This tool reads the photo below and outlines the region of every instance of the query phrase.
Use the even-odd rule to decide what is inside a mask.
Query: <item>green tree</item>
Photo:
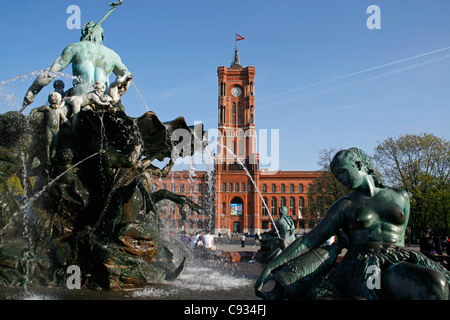
[[[316,178],[308,190],[310,221],[307,221],[312,225],[316,224],[323,216],[329,207],[338,199],[348,194],[349,191],[335,178],[330,168],[330,163],[333,157],[338,151],[335,147],[329,147],[323,149],[319,152],[320,156],[318,163],[321,167],[322,172],[319,177]]]
[[[401,188],[407,191],[411,198],[411,204],[410,225],[416,234],[426,226],[430,226],[439,233],[447,235],[449,230],[450,188],[450,142],[444,139],[428,133],[416,134],[406,134],[396,138],[389,138],[378,144],[374,151],[373,159],[390,185]]]

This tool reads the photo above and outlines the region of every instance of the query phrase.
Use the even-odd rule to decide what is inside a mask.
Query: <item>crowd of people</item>
[[[423,231],[420,240],[420,251],[425,255],[431,259],[439,262],[444,265],[449,269],[449,259],[444,256],[444,250],[447,256],[450,256],[450,238],[447,236],[444,240],[435,235],[430,227],[426,227]]]
[[[181,240],[186,246],[191,248],[192,249],[199,248],[203,248],[209,250],[216,250],[216,247],[214,243],[214,237],[209,231],[204,234],[196,231],[195,235],[189,236],[184,230],[181,235]]]
[[[215,242],[215,238],[218,242],[227,243],[232,243],[234,240],[231,239],[240,239],[241,247],[244,248],[247,242],[247,238],[245,234],[233,233],[229,231],[225,234],[219,232],[217,236],[213,235],[209,232],[204,233],[202,232],[195,232],[190,235],[185,232],[187,231],[182,231],[180,239],[186,246],[192,249],[201,248],[209,250],[216,250],[217,248]],[[255,243],[259,243],[260,239],[259,234],[254,234]],[[170,234],[173,235],[173,233]]]

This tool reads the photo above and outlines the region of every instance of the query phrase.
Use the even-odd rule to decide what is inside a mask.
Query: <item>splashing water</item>
[[[214,176],[214,172],[212,166],[208,163],[207,162],[206,169],[207,187],[206,208],[206,213],[208,217],[207,231],[208,230],[212,230],[213,218],[213,210],[215,202],[214,195],[215,185]]]
[[[200,260],[189,262],[177,279],[156,284],[133,290],[123,290],[101,291],[85,289],[81,290],[68,290],[64,288],[53,287],[49,288],[39,287],[33,287],[24,292],[23,288],[3,288],[0,292],[0,299],[5,300],[66,300],[80,299],[107,300],[111,299],[118,300],[233,300],[254,300],[254,282],[262,271],[263,265],[240,262],[236,263],[225,263],[217,261],[208,261]]]
[[[23,165],[23,186],[24,198],[23,203],[17,211],[11,216],[10,220],[0,231],[1,236],[14,222],[16,217],[22,214],[23,220],[23,226],[22,237],[25,241],[25,245],[21,261],[23,267],[24,277],[23,287],[25,291],[26,296],[25,298],[32,296],[27,287],[31,279],[35,265],[36,265],[34,247],[35,241],[34,237],[36,233],[36,229],[33,218],[33,213],[31,206],[44,192],[58,180],[71,170],[77,166],[98,154],[98,152],[89,156],[70,167],[44,186],[40,191],[35,194],[30,198],[28,198],[28,177],[25,153],[22,152],[21,157]]]
[[[39,191],[21,205],[19,210],[13,214],[10,220],[0,231],[0,235],[10,226],[11,226],[14,221],[14,218],[18,216],[20,213],[24,213],[34,202],[35,201],[52,185],[67,173],[74,168],[91,158],[99,154],[99,152],[97,152],[93,154],[78,162],[70,167],[55,178],[52,180]]]
[[[18,80],[26,81],[30,79],[30,77],[34,78],[40,75],[46,74],[50,76],[58,77],[62,77],[70,79],[77,79],[78,77],[70,75],[71,74],[60,72],[50,72],[48,67],[46,70],[42,69],[38,71],[34,71],[27,73],[23,75],[19,75],[0,82],[0,88],[2,88],[9,83],[14,82]]]
[[[50,72],[48,68],[29,72],[23,75],[18,75],[12,78],[7,79],[0,82],[0,101],[5,109],[20,109],[22,103],[21,98],[18,97],[13,88],[9,85],[19,80],[23,81],[29,81],[41,75],[46,75],[51,76],[55,78],[63,78],[71,80],[75,80],[79,78],[70,74],[61,72]]]
[[[141,91],[134,81],[135,80],[131,80],[131,82],[133,85],[139,96],[141,100],[145,106],[147,111],[151,111],[150,110],[143,95]]]
[[[186,268],[185,272],[180,275],[173,283],[173,285],[182,290],[204,291],[229,290],[242,287],[251,283],[251,281],[241,276],[234,275],[231,273],[228,274],[220,271],[212,266],[199,266],[193,265]]]
[[[228,264],[223,265],[219,262],[194,261],[191,265],[186,266],[182,273],[173,281],[165,281],[162,285],[149,287],[131,292],[131,298],[160,299],[217,299],[217,297],[224,298],[241,299],[254,297],[253,294],[254,275],[259,273],[259,266],[251,266],[252,270],[248,272],[249,265],[240,264],[239,266]]]
[[[31,277],[32,269],[34,261],[32,251],[33,244],[34,230],[32,223],[32,213],[29,207],[26,207],[23,211],[23,226],[22,237],[25,241],[25,246],[24,251],[22,257],[22,263],[24,267],[24,290],[28,293],[27,285]],[[24,203],[28,202],[28,175],[26,163],[26,157],[24,152],[21,152],[21,157],[23,168],[23,176],[22,178],[24,198]]]

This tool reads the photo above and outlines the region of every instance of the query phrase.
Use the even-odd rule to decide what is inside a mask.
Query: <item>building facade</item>
[[[173,172],[169,176],[155,182],[154,188],[169,188],[176,193],[188,196],[206,210],[203,214],[193,213],[186,222],[182,221],[179,209],[176,205],[167,203],[163,214],[170,220],[169,227],[175,230],[198,231],[208,229],[217,234],[231,232],[254,234],[269,230],[277,218],[279,206],[286,206],[297,228],[304,228],[303,220],[308,214],[308,188],[321,173],[317,171],[270,171],[259,167],[260,161],[256,143],[255,112],[255,66],[242,67],[236,47],[233,62],[229,68],[222,66],[218,67],[218,141],[213,172],[199,171],[193,172],[183,171]]]

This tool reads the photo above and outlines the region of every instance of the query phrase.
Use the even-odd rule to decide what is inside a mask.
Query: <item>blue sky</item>
[[[146,104],[163,122],[183,115],[188,123],[202,121],[206,129],[217,128],[217,66],[230,66],[233,57],[235,32],[247,38],[239,43],[240,58],[244,66],[254,65],[256,69],[255,89],[256,97],[255,108],[257,129],[279,129],[279,169],[284,170],[318,170],[319,150],[330,147],[345,148],[356,146],[371,154],[378,143],[389,137],[425,132],[449,139],[450,99],[450,0],[418,0],[414,1],[390,0],[257,0],[222,1],[214,0],[177,0],[155,1],[124,0],[123,4],[102,24],[106,34],[104,44],[117,52],[134,76],[134,80],[145,100],[145,104],[132,86],[122,100],[129,116],[139,116],[147,110]],[[24,77],[27,73],[48,68],[68,44],[79,41],[80,31],[68,29],[66,23],[70,15],[65,12],[70,4],[81,8],[81,22],[99,21],[108,10],[109,0],[49,0],[43,1],[21,0],[17,1],[2,1],[0,5],[0,34],[3,44],[0,54],[0,82],[7,81],[0,86],[0,112],[19,109],[24,95],[35,76]],[[378,5],[381,10],[381,30],[369,30],[365,22],[371,15],[365,12],[370,5]],[[39,94],[31,108],[44,104],[51,86]],[[69,89],[71,80],[63,79]]]

